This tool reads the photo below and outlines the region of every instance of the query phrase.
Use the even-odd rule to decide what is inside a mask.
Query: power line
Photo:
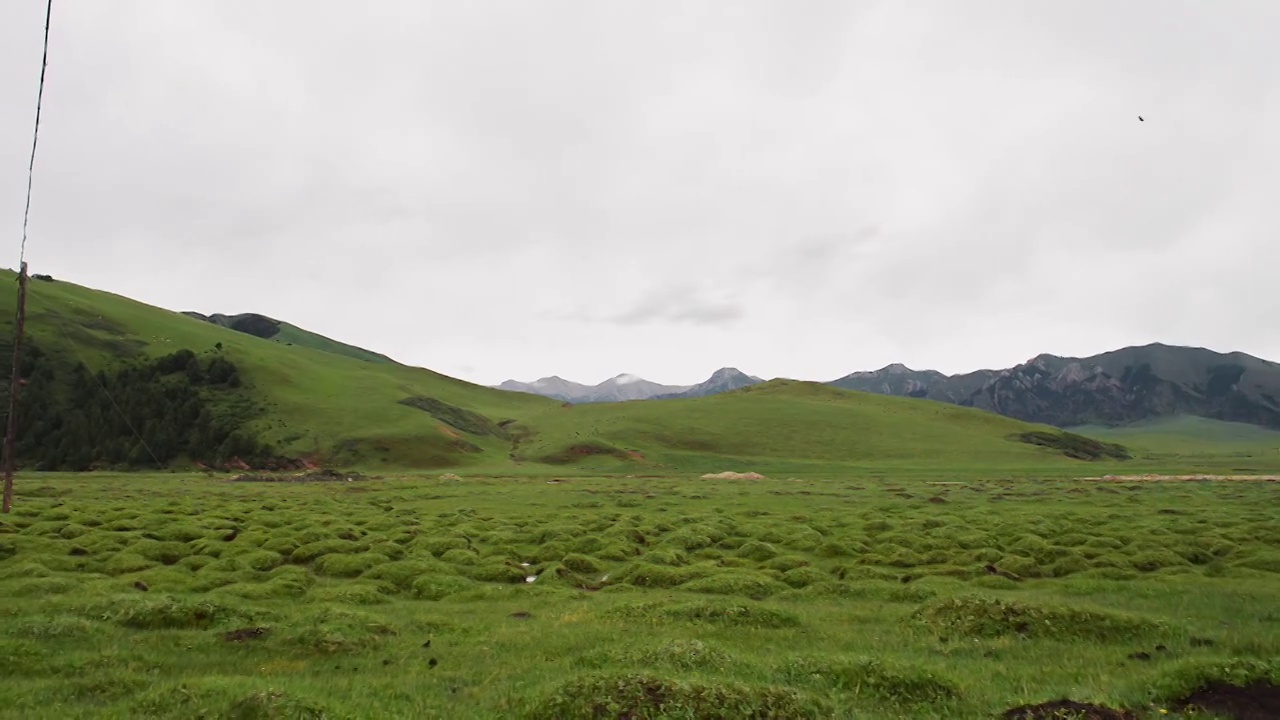
[[[38,140],[42,100],[48,57],[49,35],[52,5],[52,0],[48,0],[46,11],[42,64],[40,75],[32,147],[28,172],[28,185],[23,220],[20,256],[20,266],[25,260],[25,249],[27,238],[34,172],[34,165]]]

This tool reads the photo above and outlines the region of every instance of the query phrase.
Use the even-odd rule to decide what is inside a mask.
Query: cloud
[[[894,362],[951,370],[1007,365],[1045,351],[1077,355],[1160,338],[1280,358],[1269,269],[1280,263],[1280,215],[1267,193],[1280,183],[1280,92],[1270,70],[1279,64],[1280,4],[1234,0],[1219,3],[950,1],[690,2],[668,5],[570,2],[381,2],[357,12],[335,1],[122,2],[55,5],[28,255],[32,269],[176,309],[259,312],[415,363],[493,384],[509,377],[610,378],[622,369],[674,383],[697,382],[707,367],[731,364],[761,376],[833,377]],[[44,15],[34,3],[4,3],[0,16],[0,228],[19,229]],[[750,357],[727,359],[725,348],[750,348]]]
[[[632,326],[654,324],[686,324],[698,326],[717,326],[735,323],[745,317],[747,311],[740,302],[722,297],[714,297],[712,292],[698,288],[691,284],[677,283],[657,287],[647,292],[638,300],[620,311],[600,316],[594,316],[597,321],[604,321],[623,326]]]

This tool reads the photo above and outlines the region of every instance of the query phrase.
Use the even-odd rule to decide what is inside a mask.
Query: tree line
[[[19,391],[16,459],[20,467],[36,470],[82,471],[93,469],[135,469],[165,467],[181,459],[218,466],[237,459],[254,466],[274,456],[273,449],[260,441],[247,425],[257,412],[241,388],[242,382],[236,365],[220,353],[203,358],[187,348],[152,360],[134,362],[114,369],[92,371],[82,362],[69,363],[44,352],[38,345],[26,344],[19,373],[24,382]],[[6,396],[0,408],[0,423],[7,422],[8,405]]]

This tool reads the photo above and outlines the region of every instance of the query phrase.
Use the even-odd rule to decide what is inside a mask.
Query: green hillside
[[[246,313],[234,315],[216,314],[208,316],[193,312],[183,312],[184,315],[283,344],[301,346],[370,362],[383,363],[396,363],[388,356],[335,340],[292,324],[254,313]]]
[[[724,470],[746,463],[754,469],[884,463],[1013,465],[1078,464],[1058,451],[1017,441],[1010,436],[1042,428],[977,410],[842,390],[811,383],[777,381],[705,398],[566,407],[548,398],[481,387],[420,368],[364,361],[304,345],[279,343],[68,282],[31,282],[27,335],[47,356],[40,364],[68,368],[78,361],[97,371],[190,349],[204,365],[188,370],[202,378],[215,357],[234,363],[236,381],[196,388],[213,406],[233,409],[246,419],[245,429],[286,455],[331,464],[431,468],[472,466],[493,469],[623,466]],[[139,410],[141,403],[163,401],[150,397],[119,403],[134,414],[133,425],[164,435],[160,420]],[[0,293],[0,314],[13,316],[14,292]],[[119,453],[143,455],[142,448],[123,447]],[[182,383],[180,372],[164,382]]]
[[[382,363],[394,363],[395,361],[385,355],[334,340],[325,336],[309,331],[286,322],[280,322],[280,332],[271,339],[289,345],[307,347],[335,354],[342,355],[369,362]]]
[[[1126,445],[1137,453],[1170,460],[1211,456],[1267,461],[1268,466],[1280,461],[1280,432],[1254,425],[1184,415],[1144,421],[1116,428],[1097,426],[1084,426],[1072,428],[1074,432]]]
[[[399,402],[408,398],[431,398],[444,407],[459,406],[497,420],[521,417],[558,403],[544,398],[489,389],[418,368],[366,362],[298,345],[290,346],[235,331],[118,296],[63,282],[30,282],[27,336],[59,362],[81,361],[96,370],[123,358],[157,357],[185,347],[201,354],[219,352],[238,366],[245,386],[238,392],[255,400],[263,412],[251,425],[261,437],[293,455],[314,455],[329,462],[384,463],[403,466],[437,467],[505,459],[511,443],[494,435],[462,433],[426,411]],[[15,292],[0,292],[0,312],[6,320],[2,336],[11,337]],[[7,271],[0,275],[0,287],[14,288],[14,273]]]
[[[585,405],[562,408],[532,417],[532,436],[519,444],[519,456],[529,460],[561,464],[589,463],[606,466],[643,460],[654,465],[709,470],[780,470],[825,466],[911,463],[919,465],[999,465],[1073,463],[1056,450],[1033,446],[1010,438],[1035,429],[1061,436],[1060,432],[981,411],[931,402],[849,391],[809,382],[776,380],[722,394],[700,398]]]

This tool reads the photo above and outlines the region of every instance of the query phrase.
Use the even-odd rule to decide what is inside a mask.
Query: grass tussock
[[[771,720],[817,718],[823,714],[822,705],[792,689],[772,686],[755,686],[738,683],[676,680],[638,673],[614,673],[585,674],[565,682],[531,711],[529,717],[536,720],[602,720],[606,718],[626,718],[641,720],[676,717],[692,720]]]
[[[724,672],[736,661],[732,654],[716,646],[697,639],[680,639],[640,647],[628,646],[595,652],[581,658],[580,664],[601,669],[613,667],[640,670],[659,668],[683,672]]]
[[[252,616],[241,608],[209,598],[198,599],[164,594],[135,595],[118,596],[100,601],[88,610],[91,616],[103,620],[113,622],[123,627],[140,630],[205,629],[220,624],[241,620],[248,621]]]
[[[867,697],[877,702],[898,706],[937,705],[957,700],[961,694],[956,684],[935,672],[907,664],[887,662],[876,658],[857,658],[807,656],[787,659],[776,670],[777,676],[794,685],[814,685],[859,697]]]
[[[628,604],[613,608],[608,612],[613,617],[632,621],[653,622],[685,622],[743,628],[766,629],[794,628],[803,625],[800,617],[794,612],[781,608],[754,602],[723,599],[677,603],[649,602]]]
[[[1044,605],[1011,601],[979,595],[963,595],[939,599],[922,606],[911,617],[941,638],[994,638],[1014,635],[1033,638],[1086,641],[1120,642],[1162,635],[1169,630],[1164,623],[1141,616],[1105,610],[1059,605]]]
[[[306,651],[323,655],[361,652],[379,647],[398,634],[398,629],[377,616],[364,612],[333,606],[326,606],[309,612],[281,633],[284,642]]]
[[[16,717],[228,717],[234,706],[251,717],[524,717],[529,715],[631,717],[998,717],[1010,707],[1060,697],[1177,715],[1180,699],[1223,684],[1273,683],[1280,643],[1274,483],[1130,483],[983,477],[948,467],[965,484],[924,485],[908,472],[855,480],[815,469],[803,478],[691,486],[686,477],[593,477],[569,467],[550,485],[523,468],[500,480],[469,470],[466,483],[391,477],[380,483],[230,485],[219,478],[57,478],[76,492],[42,500],[19,492],[15,512],[0,522],[0,663],[9,671],[9,712]],[[790,474],[760,463],[770,477]]]

